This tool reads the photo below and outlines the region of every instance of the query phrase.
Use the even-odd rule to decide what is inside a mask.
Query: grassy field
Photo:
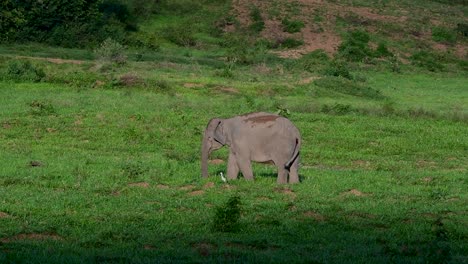
[[[216,59],[187,54],[165,57],[155,54],[156,61],[129,61],[122,66],[89,60],[63,64],[31,59],[33,66],[46,72],[40,82],[26,81],[20,73],[0,80],[0,263],[119,263],[212,262],[298,263],[468,263],[468,181],[467,77],[460,73],[413,71],[394,73],[387,71],[360,70],[352,71],[358,90],[340,90],[341,85],[324,86],[316,80],[324,79],[332,83],[349,81],[297,70],[288,62],[261,63],[250,66],[228,66]],[[211,178],[201,179],[199,160],[202,133],[209,119],[216,116],[228,117],[250,111],[286,112],[302,133],[303,143],[300,174],[302,182],[296,185],[277,185],[274,166],[254,165],[255,182],[248,182],[243,179],[223,183],[218,174],[226,171],[226,163],[210,165]],[[226,208],[228,199],[239,195],[241,212],[236,232],[220,232],[213,229],[217,209]],[[24,55],[20,48],[3,46],[0,50],[10,55],[0,57],[0,69],[5,77],[15,62],[28,60],[15,58],[11,54]],[[71,59],[88,59],[93,56],[88,53],[73,49]],[[212,154],[211,159],[228,159],[225,149]],[[371,93],[357,96],[355,91],[381,91],[377,98]],[[46,50],[47,54],[68,54],[64,49]]]

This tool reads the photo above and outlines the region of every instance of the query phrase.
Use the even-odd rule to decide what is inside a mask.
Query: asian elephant
[[[253,175],[251,165],[251,161],[263,163],[272,163],[276,165],[278,173],[277,183],[287,183],[289,174],[289,183],[299,183],[299,178],[298,173],[299,153],[301,145],[301,139],[299,131],[291,121],[284,117],[274,114],[262,112],[255,112],[226,119],[214,118],[210,120],[205,130],[202,142],[201,171],[203,177],[208,177],[208,157],[212,151],[219,149],[225,145],[229,146],[229,155],[227,167],[227,175],[228,179],[236,179],[240,170],[247,180],[253,180]]]

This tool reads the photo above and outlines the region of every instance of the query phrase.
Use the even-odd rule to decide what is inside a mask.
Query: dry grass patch
[[[10,243],[16,241],[28,240],[33,241],[51,240],[60,241],[64,239],[56,234],[42,233],[30,233],[28,234],[19,234],[12,237],[0,239],[0,242],[5,243]]]
[[[150,184],[146,182],[137,182],[135,183],[129,183],[128,186],[131,187],[136,187],[149,188],[150,186]]]

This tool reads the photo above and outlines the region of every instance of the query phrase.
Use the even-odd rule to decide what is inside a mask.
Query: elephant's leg
[[[237,179],[239,171],[239,167],[237,163],[236,156],[231,152],[230,151],[229,155],[227,167],[227,175],[228,179]]]
[[[284,165],[280,165],[276,168],[278,168],[278,172],[277,183],[279,184],[283,184],[287,183],[287,180],[288,172],[284,167]]]
[[[290,168],[289,175],[289,183],[299,183],[298,166],[299,168],[299,158],[297,158],[293,163]]]
[[[250,159],[239,155],[236,156],[237,160],[237,163],[245,179],[249,180],[253,180],[253,172],[251,167],[251,163]]]

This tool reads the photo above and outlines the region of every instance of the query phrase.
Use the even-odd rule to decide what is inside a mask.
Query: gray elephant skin
[[[301,139],[299,131],[291,121],[284,117],[274,114],[262,112],[255,112],[226,119],[214,118],[210,120],[205,130],[202,142],[201,169],[202,177],[208,177],[208,158],[212,151],[219,149],[226,145],[229,147],[229,155],[227,167],[227,179],[237,179],[240,170],[247,180],[253,180],[253,174],[251,164],[252,161],[263,163],[273,163],[277,168],[278,174],[277,183],[299,183],[298,168],[299,158],[301,143]]]

